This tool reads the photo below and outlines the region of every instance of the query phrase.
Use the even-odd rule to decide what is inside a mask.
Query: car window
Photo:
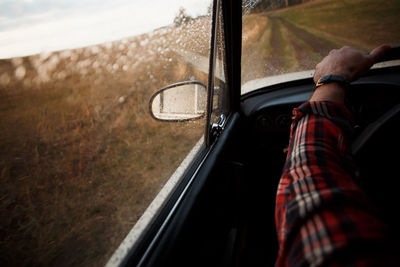
[[[209,82],[209,87],[212,88],[209,108],[210,112],[207,121],[207,126],[206,131],[211,132],[211,135],[209,136],[210,140],[206,139],[207,144],[210,144],[215,136],[220,134],[221,128],[216,125],[222,126],[226,121],[226,117],[229,111],[229,106],[227,94],[228,94],[228,90],[226,78],[225,51],[224,27],[222,7],[222,1],[216,1],[215,8],[216,19],[215,28],[212,29],[214,38],[212,42],[214,56],[212,65],[211,76]]]
[[[397,21],[400,13],[400,2],[396,0],[379,1],[369,0],[344,1],[334,0],[300,0],[296,1],[278,0],[263,0],[259,1],[243,0],[242,55],[242,94],[265,86],[299,78],[312,77],[313,73],[308,70],[313,70],[315,66],[330,50],[347,45],[366,52],[381,44],[398,45],[400,41],[400,27]]]
[[[32,265],[79,266],[93,266],[104,265],[156,196],[167,184],[171,189],[170,177],[177,179],[201,146],[205,127],[205,119],[174,123],[157,121],[150,116],[148,108],[151,95],[161,88],[180,81],[197,81],[207,85],[211,30],[211,1],[192,0],[183,2],[154,0],[82,1],[3,1],[0,5],[0,194],[1,263],[6,266]]]

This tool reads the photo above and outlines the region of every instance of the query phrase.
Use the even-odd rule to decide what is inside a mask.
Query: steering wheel
[[[399,195],[400,177],[398,169],[400,148],[400,140],[398,132],[398,127],[400,124],[400,86],[384,86],[380,88],[376,85],[358,85],[350,95],[352,102],[355,102],[355,116],[359,121],[361,125],[361,131],[353,141],[352,151],[360,172],[360,185],[376,208],[378,216],[388,225],[392,234],[398,238],[400,237],[400,219],[396,212],[400,203]]]

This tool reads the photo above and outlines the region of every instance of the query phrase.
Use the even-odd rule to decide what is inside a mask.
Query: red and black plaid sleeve
[[[276,266],[297,266],[346,265],[357,266],[391,264],[393,258],[388,257],[384,248],[388,245],[385,236],[385,227],[376,216],[366,196],[357,183],[356,169],[351,156],[348,137],[352,134],[351,115],[343,105],[330,102],[307,102],[294,110],[288,154],[283,173],[278,187],[275,216],[279,245],[279,252]]]

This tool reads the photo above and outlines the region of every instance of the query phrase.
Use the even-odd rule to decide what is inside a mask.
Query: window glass
[[[226,114],[229,108],[229,103],[225,102],[229,99],[226,97],[227,91],[226,80],[225,49],[224,32],[223,17],[221,3],[218,6],[219,10],[217,10],[216,35],[215,59],[214,78],[213,108],[211,122],[216,122],[221,114]]]
[[[260,87],[295,79],[300,76],[292,74],[300,71],[313,70],[315,66],[330,50],[347,45],[366,52],[383,43],[397,46],[400,42],[400,26],[398,22],[398,16],[400,12],[400,1],[396,0],[379,1],[371,0],[255,0],[243,0],[242,59],[242,94]],[[307,72],[302,74],[312,77],[312,72]]]
[[[155,121],[150,115],[148,109],[150,96],[160,88],[180,81],[197,80],[207,85],[211,26],[210,1],[194,0],[181,2],[157,0],[118,1],[92,0],[55,1],[35,0],[31,1],[1,1],[0,6],[0,207],[1,251],[0,262],[5,266],[49,266],[103,266],[178,166],[204,134],[204,119],[194,121],[173,123]]]

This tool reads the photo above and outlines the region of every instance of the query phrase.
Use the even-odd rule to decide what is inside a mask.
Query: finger
[[[378,61],[390,50],[391,50],[391,47],[387,45],[382,45],[372,50],[370,54],[368,56],[374,63]]]

